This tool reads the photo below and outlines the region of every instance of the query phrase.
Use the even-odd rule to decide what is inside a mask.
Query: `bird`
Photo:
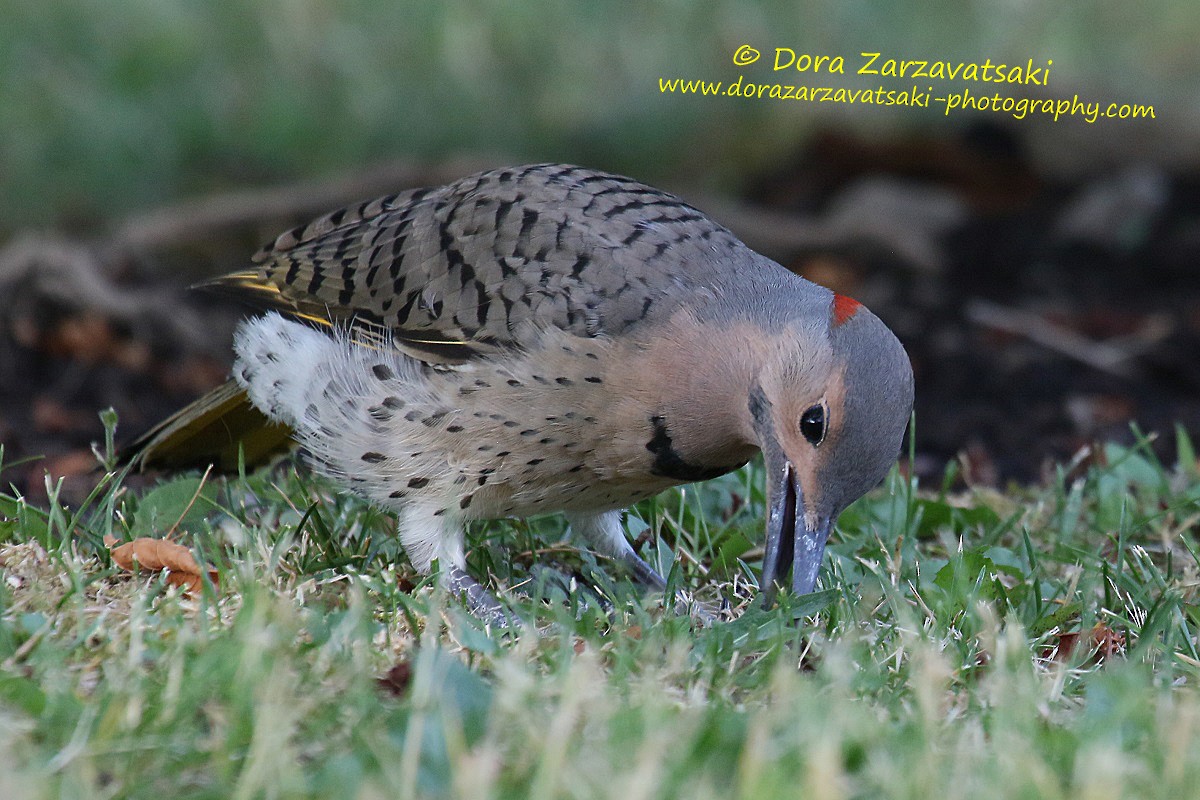
[[[857,301],[811,282],[746,246],[733,233],[687,202],[634,179],[568,164],[546,163],[484,171],[443,186],[408,190],[338,210],[281,235],[253,256],[252,266],[200,285],[246,302],[260,314],[240,322],[231,380],[151,429],[127,450],[135,467],[255,464],[294,444],[316,471],[396,516],[399,541],[416,570],[430,572],[482,620],[500,627],[516,624],[493,594],[467,572],[463,526],[472,521],[563,512],[575,538],[623,567],[638,584],[661,591],[667,584],[632,548],[622,526],[622,510],[673,486],[706,480],[737,470],[761,452],[766,476],[765,542],[760,588],[768,606],[787,582],[796,595],[814,591],[830,531],[841,510],[882,481],[898,456],[913,404],[913,373],[905,349],[887,325]]]

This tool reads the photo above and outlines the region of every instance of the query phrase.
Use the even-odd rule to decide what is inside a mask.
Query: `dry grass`
[[[704,628],[603,575],[602,565],[557,544],[560,521],[494,525],[477,530],[471,563],[501,586],[520,585],[535,554],[575,590],[545,601],[505,592],[527,629],[514,637],[493,636],[406,566],[381,515],[306,478],[281,471],[232,480],[198,492],[195,479],[176,481],[138,499],[107,478],[87,508],[37,512],[13,497],[3,500],[0,647],[0,796],[13,797],[666,797],[1184,797],[1200,778],[1196,559],[1192,556],[1200,493],[1194,467],[1164,469],[1144,451],[1112,448],[1101,466],[1045,489],[943,496],[915,491],[897,475],[844,515],[820,592],[765,612],[748,603],[761,505],[753,470],[642,504],[629,524],[635,533],[646,525],[672,544],[646,553],[684,587],[729,603],[731,620]],[[180,535],[219,575],[220,591],[187,596],[158,577],[111,567],[99,537],[143,533],[146,518],[168,520],[185,509]],[[1125,637],[1125,645],[1097,658],[1087,636],[1066,656],[1063,635],[1097,626]],[[609,615],[577,600],[599,594],[615,604]]]

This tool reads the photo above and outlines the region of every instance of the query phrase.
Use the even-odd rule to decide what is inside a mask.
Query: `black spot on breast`
[[[377,378],[382,381],[393,379],[395,376],[392,370],[386,364],[377,364],[372,367],[372,371]]]
[[[408,487],[416,489],[422,488],[428,485],[430,479],[423,477],[416,477],[418,478],[413,478],[408,481]]]
[[[535,466],[541,463],[545,460],[541,458],[535,458],[527,461],[527,465],[531,466]]]
[[[656,457],[650,469],[652,474],[685,482],[707,480],[727,473],[739,468],[742,464],[715,466],[687,462],[673,447],[673,443],[664,416],[656,415],[650,418],[653,434],[645,448]]]
[[[405,401],[395,396],[389,396],[382,401],[382,405],[388,408],[395,410],[402,409],[405,405]]]
[[[446,429],[447,432],[454,433],[460,432],[464,430],[463,426],[457,425],[449,425]]]
[[[459,502],[459,506],[461,509],[465,509],[469,507],[473,499],[473,495],[468,494],[463,497]]]
[[[368,463],[379,463],[385,460],[386,457],[380,453],[372,451],[369,451],[362,454],[361,460]]]
[[[585,378],[586,382],[595,384],[599,384],[603,382],[601,378],[596,376],[590,376]]]
[[[389,494],[389,498],[398,499],[402,498],[406,496],[405,492],[401,490],[395,490]]]
[[[568,378],[564,377],[559,377],[555,379],[556,383],[562,386],[570,386],[574,385],[574,382]]]

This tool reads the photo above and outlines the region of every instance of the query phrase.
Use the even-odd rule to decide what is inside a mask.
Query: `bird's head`
[[[893,333],[875,316],[851,298],[834,295],[826,317],[801,319],[779,331],[751,390],[748,406],[753,431],[764,457],[767,475],[768,517],[762,584],[768,604],[774,597],[775,585],[792,571],[792,592],[802,594],[813,591],[831,527],[843,509],[881,481],[897,457],[913,403],[913,375],[907,354]]]

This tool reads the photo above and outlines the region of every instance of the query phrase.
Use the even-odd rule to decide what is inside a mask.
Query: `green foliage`
[[[172,480],[157,487],[146,494],[137,505],[130,530],[131,536],[163,538],[174,532],[185,532],[196,529],[214,509],[217,488],[210,482],[198,477],[187,477]]]
[[[0,498],[4,543],[0,549],[0,796],[346,797],[729,797],[773,796],[936,797],[1185,796],[1200,778],[1200,743],[1188,727],[1200,712],[1195,526],[1200,499],[1190,442],[1182,439],[1179,468],[1164,468],[1143,442],[1132,448],[1107,447],[1093,465],[1041,489],[927,494],[897,472],[841,518],[819,591],[764,610],[751,596],[763,508],[760,466],[641,503],[630,516],[631,534],[650,534],[642,552],[703,601],[733,606],[737,617],[705,628],[640,594],[606,564],[561,544],[559,518],[481,525],[472,534],[471,564],[487,570],[527,629],[509,637],[488,630],[405,564],[384,515],[286,467],[226,481],[176,478],[136,498],[106,475],[83,507],[34,509],[16,497]],[[219,570],[221,595],[185,598],[151,577],[119,574],[104,564],[101,536],[161,532],[165,525]],[[1086,635],[1097,625],[1126,637],[1127,649],[1098,664]],[[1071,655],[1049,656],[1065,634],[1084,634]]]

